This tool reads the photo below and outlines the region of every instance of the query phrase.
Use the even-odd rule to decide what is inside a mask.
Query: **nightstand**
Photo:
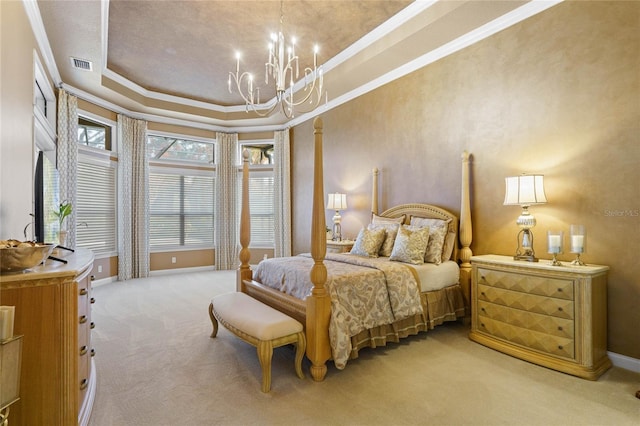
[[[351,240],[343,240],[339,241],[327,240],[326,244],[327,248],[327,253],[345,253],[350,252],[355,242]]]
[[[607,276],[608,267],[599,265],[573,266],[567,263],[562,266],[552,266],[545,259],[538,262],[515,261],[511,256],[485,255],[471,257],[472,269],[471,303],[472,311],[472,325],[470,339],[491,348],[533,363],[594,381],[612,365],[607,354]]]

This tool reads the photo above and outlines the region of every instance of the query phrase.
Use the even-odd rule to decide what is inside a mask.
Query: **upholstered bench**
[[[257,348],[257,352],[262,371],[262,392],[269,392],[271,384],[271,361],[274,348],[290,344],[296,346],[295,369],[298,378],[305,378],[302,369],[302,361],[306,348],[306,340],[301,323],[290,317],[241,292],[235,292],[217,296],[212,299],[209,308],[209,314],[214,328],[210,338],[216,338],[219,322],[227,329],[241,339]]]

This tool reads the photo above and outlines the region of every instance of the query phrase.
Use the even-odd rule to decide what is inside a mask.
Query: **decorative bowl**
[[[39,265],[47,259],[56,245],[54,244],[44,244],[29,242],[23,242],[15,240],[2,240],[0,243],[0,273],[8,273],[19,272]]]

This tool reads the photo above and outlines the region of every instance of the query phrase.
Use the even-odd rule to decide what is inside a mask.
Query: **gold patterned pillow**
[[[358,235],[354,244],[351,250],[352,254],[369,257],[378,257],[378,254],[385,237],[385,230],[384,228],[372,230],[366,228],[362,228]]]
[[[368,229],[372,230],[379,229],[385,229],[385,237],[379,251],[379,256],[388,257],[390,256],[392,251],[398,230],[400,225],[396,223],[392,224],[372,224],[374,223],[368,225]]]
[[[401,226],[398,231],[390,258],[390,260],[414,264],[423,264],[425,251],[428,244],[430,231],[428,227],[423,227],[419,228],[407,226]]]
[[[427,218],[411,217],[411,226],[426,227],[430,227],[430,234],[429,243],[426,249],[424,257],[424,261],[427,263],[441,264],[442,260],[443,249],[446,235],[448,231],[448,225],[451,220],[446,220]]]

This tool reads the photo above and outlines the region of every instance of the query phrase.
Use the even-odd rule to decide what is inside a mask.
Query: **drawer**
[[[518,273],[498,270],[493,270],[479,267],[477,270],[477,283],[493,287],[533,294],[550,297],[570,300],[574,300],[574,282],[570,279],[564,279],[542,276],[535,276],[522,272]]]
[[[567,319],[574,319],[574,302],[570,300],[548,297],[508,290],[480,284],[477,284],[477,297],[478,301],[485,301],[491,303],[525,311]]]
[[[477,313],[478,315],[509,324],[517,327],[526,328],[531,330],[564,338],[574,339],[574,333],[575,325],[573,320],[544,315],[517,309],[513,309],[502,305],[498,305],[479,300],[477,306]]]
[[[478,331],[506,341],[511,344],[522,346],[529,349],[533,349],[544,353],[573,360],[575,357],[575,344],[573,339],[561,337],[535,331],[530,329],[519,327],[499,321],[478,314]]]

